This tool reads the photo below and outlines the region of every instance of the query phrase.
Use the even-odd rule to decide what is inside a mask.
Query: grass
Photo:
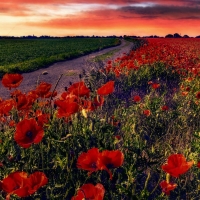
[[[125,200],[134,199],[141,200],[162,199],[190,199],[196,200],[200,198],[199,187],[200,170],[196,165],[199,160],[199,156],[200,148],[199,144],[200,138],[200,113],[199,100],[195,95],[200,90],[199,75],[192,79],[192,81],[187,81],[191,74],[183,76],[175,72],[173,68],[167,68],[161,61],[150,65],[142,65],[138,70],[130,70],[129,74],[122,73],[118,78],[114,72],[105,73],[98,69],[94,70],[88,75],[84,77],[85,83],[90,90],[90,97],[80,97],[81,102],[92,100],[97,95],[96,91],[105,83],[111,80],[115,82],[115,88],[114,92],[104,97],[105,101],[102,107],[99,107],[93,111],[87,111],[87,106],[85,107],[68,118],[59,118],[57,114],[59,111],[58,106],[54,105],[55,100],[46,99],[49,100],[44,104],[45,99],[40,98],[35,101],[31,109],[21,110],[13,108],[8,116],[4,116],[1,126],[0,139],[1,143],[0,150],[1,171],[0,176],[0,180],[8,176],[11,172],[20,171],[24,171],[30,174],[36,171],[44,172],[48,179],[48,183],[26,199],[71,199],[82,185],[89,183],[95,184],[100,183],[105,187],[105,200],[116,199],[121,199]],[[124,161],[122,165],[118,167],[110,168],[113,177],[110,181],[108,172],[104,170],[99,170],[88,176],[88,171],[77,168],[77,161],[81,153],[85,152],[94,147],[98,148],[100,152],[107,150],[118,150],[124,154]],[[30,118],[38,119],[35,112],[39,109],[43,113],[50,114],[49,120],[43,127],[45,133],[40,143],[31,145],[31,147],[25,149],[19,146],[14,138],[16,127],[9,126],[10,121],[14,120],[16,124],[23,120],[25,115]],[[178,178],[170,176],[170,182],[176,183],[177,187],[171,191],[169,196],[165,195],[160,186],[160,181],[169,179],[169,175],[160,168],[166,161],[169,156],[176,153],[179,153],[185,156],[187,161],[194,161],[193,166]],[[153,89],[149,81],[159,82],[160,88]],[[183,95],[182,86],[191,88],[187,95]],[[137,102],[133,101],[133,97],[137,95],[142,99]],[[150,110],[150,116],[144,115],[144,110]],[[6,192],[0,192],[1,197],[5,198]],[[168,110],[160,109],[165,105],[169,106]],[[18,197],[12,195],[12,199],[19,199]],[[114,68],[120,64],[116,62]]]

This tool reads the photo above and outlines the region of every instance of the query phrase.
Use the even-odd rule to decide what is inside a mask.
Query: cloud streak
[[[4,25],[0,25],[0,36],[7,25],[8,28],[20,23],[28,33],[28,29],[33,30],[41,31],[41,35],[45,32],[51,31],[53,33],[57,33],[58,29],[62,29],[64,33],[77,30],[81,32],[102,33],[112,33],[109,35],[116,34],[112,32],[122,33],[124,30],[124,34],[133,33],[138,29],[138,33],[143,34],[149,33],[153,35],[153,31],[160,31],[161,34],[164,33],[176,32],[185,30],[188,31],[188,27],[195,27],[195,29],[190,31],[194,36],[194,31],[198,35],[200,34],[200,30],[197,26],[198,22],[200,25],[200,2],[196,0],[170,0],[166,1],[156,0],[98,0],[94,2],[93,0],[23,0],[0,0],[0,19]],[[173,24],[174,28],[170,30]]]

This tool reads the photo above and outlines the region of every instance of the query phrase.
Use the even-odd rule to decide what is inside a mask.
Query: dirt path
[[[19,89],[24,93],[25,93],[36,88],[37,82],[44,81],[52,84],[53,89],[55,85],[61,74],[63,74],[63,75],[58,84],[56,90],[59,94],[63,92],[64,91],[64,87],[68,87],[70,81],[73,83],[79,81],[79,75],[83,70],[90,71],[93,67],[97,67],[97,62],[94,62],[95,58],[104,58],[104,63],[108,60],[114,60],[118,57],[122,56],[124,52],[125,54],[129,53],[133,47],[133,43],[132,43],[122,40],[122,41],[121,45],[114,47],[109,48],[80,57],[75,59],[55,63],[50,66],[46,68],[40,69],[36,71],[28,73],[23,73],[22,76],[24,77],[23,81],[19,87],[17,88]],[[0,82],[0,97],[4,99],[10,98],[9,97],[10,93]],[[43,76],[43,72],[47,72],[47,74]],[[110,56],[109,59],[105,57]]]

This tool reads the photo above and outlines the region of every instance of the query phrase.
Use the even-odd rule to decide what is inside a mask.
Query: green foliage
[[[36,70],[43,67],[46,67],[51,64],[58,61],[62,61],[70,59],[96,51],[109,47],[117,45],[120,43],[119,39],[113,38],[56,38],[52,39],[1,39],[0,42],[0,77],[7,72],[12,73],[28,72]]]

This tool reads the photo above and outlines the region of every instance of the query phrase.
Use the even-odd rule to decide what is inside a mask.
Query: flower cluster
[[[112,174],[110,170],[111,168],[115,168],[119,167],[123,164],[124,160],[124,154],[119,150],[110,151],[106,150],[101,152],[100,153],[98,148],[93,148],[89,150],[86,153],[84,152],[79,155],[77,162],[77,166],[79,169],[83,169],[89,171],[89,175],[94,172],[100,170],[106,170],[109,174],[111,180],[112,178]]]

